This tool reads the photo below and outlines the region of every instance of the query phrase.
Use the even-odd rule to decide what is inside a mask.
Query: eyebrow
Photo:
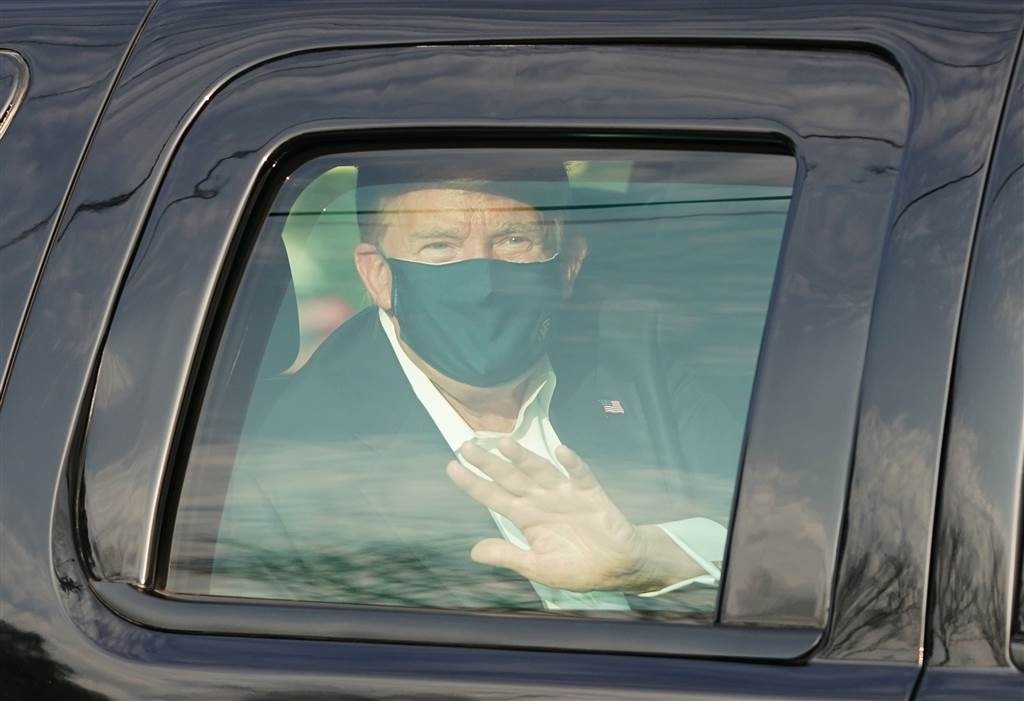
[[[544,229],[543,225],[531,222],[509,222],[501,225],[495,229],[495,234],[518,233],[543,233]]]
[[[410,233],[407,237],[412,240],[425,240],[429,239],[433,240],[440,239],[455,240],[462,241],[466,236],[456,229],[444,228],[438,228],[418,230]]]
[[[457,241],[465,240],[466,236],[460,229],[436,227],[435,228],[423,229],[412,232],[407,236],[411,241],[434,240],[443,239]],[[492,235],[506,235],[510,233],[529,233],[544,234],[544,227],[539,224],[527,222],[509,222],[501,225],[495,229]]]

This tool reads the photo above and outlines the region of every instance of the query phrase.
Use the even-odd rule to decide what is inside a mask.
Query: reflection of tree
[[[977,458],[977,437],[955,419],[954,428],[949,442],[950,452],[947,460],[944,501],[939,527],[935,571],[934,664],[1001,665],[1003,658],[1002,630],[1006,619],[1005,584],[1005,535],[1000,530],[1001,516],[979,485],[981,468]]]
[[[0,659],[3,663],[0,667],[0,694],[3,698],[20,699],[93,701],[108,697],[85,689],[69,681],[72,669],[54,660],[45,651],[43,638],[37,634],[19,630],[6,622],[0,620]]]
[[[836,595],[836,615],[830,640],[831,656],[851,659],[888,649],[892,660],[916,661],[920,630],[919,622],[925,595],[922,580],[928,555],[928,534],[931,528],[931,499],[922,499],[918,492],[930,483],[929,447],[933,441],[926,431],[906,426],[903,420],[886,421],[875,413],[868,413],[861,422],[858,443],[858,463],[869,466],[867,481],[855,475],[850,495],[851,515],[848,531],[851,535],[847,545]]]
[[[297,555],[294,551],[261,547],[248,543],[236,548],[222,542],[219,552],[230,552],[228,556],[216,558],[211,594],[351,604],[478,610],[543,610],[541,600],[526,580],[514,573],[473,563],[462,549],[462,539],[414,548],[388,541],[376,541],[330,553]],[[638,603],[650,604],[648,612],[635,611],[631,616],[655,615],[659,617],[705,620],[714,614],[716,590],[708,586]],[[179,568],[193,568],[197,574],[209,573],[210,561],[192,560],[178,563]]]
[[[837,625],[830,646],[844,658],[855,658],[861,654],[869,653],[878,646],[878,641],[897,638],[901,629],[906,626],[916,601],[918,590],[912,578],[907,575],[911,573],[909,547],[904,546],[895,554],[879,555],[871,551],[859,553],[845,572],[843,583],[844,592],[838,595],[838,606],[853,613],[840,621],[843,625]]]
[[[884,422],[876,415],[866,416],[861,431],[862,464],[881,466],[870,483],[854,483],[850,502],[859,504],[848,530],[857,536],[848,543],[842,579],[837,590],[837,616],[830,641],[831,655],[849,659],[888,649],[893,660],[916,656],[921,634],[920,617],[926,601],[922,584],[926,568],[933,505],[928,448],[932,440],[927,432],[906,427],[902,420]],[[932,572],[934,664],[1000,664],[1005,607],[1003,537],[998,512],[979,485],[981,469],[976,458],[977,440],[965,431],[954,429],[944,471],[944,485]]]
[[[377,540],[319,552],[311,549],[298,554],[294,551],[270,548],[249,542],[233,547],[231,543],[220,543],[211,589],[213,593],[246,596],[287,598],[296,600],[422,607],[515,609],[540,608],[540,602],[521,577],[478,565],[469,561],[468,548],[459,548],[460,543],[424,543],[415,549],[392,541]],[[210,567],[207,563],[180,563],[187,566]],[[453,557],[457,551],[462,558]]]
[[[213,446],[205,448],[205,461],[188,474],[208,476],[232,468],[229,490],[204,488],[186,489],[177,513],[165,585],[170,592],[306,601],[454,609],[542,610],[542,599],[527,580],[512,571],[475,564],[469,555],[477,541],[498,534],[492,517],[435,469],[451,454],[434,449],[412,434],[384,435],[380,440],[395,444],[386,450],[357,441],[319,442],[260,437],[253,439],[232,467],[233,452]],[[704,618],[714,610],[714,593],[694,589],[629,602],[635,608]],[[650,485],[662,484],[653,473]],[[630,469],[629,478],[642,474]]]

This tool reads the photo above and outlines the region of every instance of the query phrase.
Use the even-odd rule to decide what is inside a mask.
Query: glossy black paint
[[[150,0],[92,0],[42,3],[29,1],[0,3],[0,48],[16,51],[29,70],[28,90],[0,143],[0,233],[0,398],[18,331],[64,200],[92,130]]]
[[[569,143],[573,133],[639,134],[689,134],[696,138],[788,139],[799,158],[798,187],[761,360],[736,528],[721,616],[726,623],[823,629],[854,427],[867,318],[909,107],[900,79],[889,65],[873,57],[847,53],[816,55],[813,63],[795,52],[715,49],[540,47],[441,47],[313,53],[268,63],[243,75],[215,96],[187,133],[166,176],[121,297],[100,367],[86,445],[83,478],[89,538],[97,572],[103,579],[151,584],[148,526],[153,520],[184,404],[189,392],[208,309],[215,308],[221,270],[229,265],[248,191],[294,135],[336,133],[341,151],[389,141],[388,134],[446,124],[510,136],[515,128],[535,130],[520,139],[528,145],[557,127],[552,143]],[[649,651],[668,652],[683,644],[649,632]],[[152,315],[154,303],[176,300],[166,314]],[[581,631],[577,647],[603,646]],[[671,80],[679,72],[695,76],[684,85]],[[426,135],[427,145],[458,136]],[[366,95],[368,99],[348,104],[343,95]],[[130,378],[147,378],[144,392]],[[754,533],[746,546],[744,526]],[[751,75],[750,59],[761,67]]]
[[[999,137],[999,146],[990,172],[976,240],[958,343],[935,551],[930,667],[1004,667],[1011,664],[1008,644],[1015,629],[1018,580],[1014,564],[1021,547],[1020,532],[1024,483],[1024,75],[1018,58],[1015,83],[1011,91]],[[1018,688],[1024,693],[1023,677]]]
[[[1023,13],[1018,2],[950,2],[908,4],[858,2],[838,3],[638,3],[605,6],[593,3],[448,3],[441,7],[326,2],[246,4],[228,2],[158,3],[108,108],[65,216],[27,321],[0,415],[0,513],[3,517],[0,604],[5,646],[20,660],[47,669],[72,699],[72,684],[121,698],[278,695],[320,697],[340,692],[370,698],[440,694],[470,698],[640,696],[639,688],[677,699],[721,690],[738,698],[769,692],[787,698],[908,696],[913,682],[915,654],[924,639],[925,569],[952,346],[973,220]],[[799,669],[762,666],[754,677],[748,665],[609,655],[578,655],[165,634],[130,624],[100,605],[90,593],[73,544],[59,526],[69,523],[60,468],[78,454],[79,420],[89,417],[89,384],[132,246],[175,145],[206,97],[244,68],[290,52],[346,46],[443,42],[592,41],[597,39],[762,44],[811,47],[876,46],[899,66],[910,89],[919,157],[902,165],[914,176],[900,190],[874,314],[847,538],[853,556],[844,557],[837,595],[836,643],[822,655],[909,660],[909,665],[813,662]],[[924,489],[903,491],[885,481],[918,464]],[[910,564],[887,572],[873,552],[906,553]],[[914,524],[912,543],[892,543],[903,521]],[[0,32],[8,31],[8,8],[24,6],[6,2],[0,12]],[[55,5],[32,2],[34,23]],[[81,23],[98,31],[112,31],[118,21]],[[976,677],[967,693],[995,677]],[[68,150],[82,145],[61,131]],[[884,459],[895,451],[906,457],[890,464]],[[898,361],[886,369],[889,350]]]
[[[890,231],[877,290],[859,413],[859,427],[847,518],[847,540],[837,584],[837,609],[828,656],[841,659],[924,660],[928,640],[925,625],[933,525],[954,350],[974,228],[994,144],[994,132],[1000,118],[1020,35],[994,33],[975,45],[978,51],[973,57],[949,55],[949,60],[931,62],[926,83],[915,86],[916,66],[905,67],[915,107],[901,189],[891,214]],[[941,148],[918,147],[939,144]]]
[[[959,701],[963,699],[1019,699],[1024,691],[1024,683],[1020,670],[1003,668],[985,670],[977,668],[957,668],[941,667],[926,673],[915,697],[927,701]]]
[[[820,699],[824,688],[832,689],[832,698],[879,699],[906,698],[915,681],[916,670],[885,665],[814,662],[798,668],[786,665],[763,666],[657,656],[558,653],[442,645],[374,644],[307,639],[282,640],[267,636],[211,635],[160,632],[160,619],[153,617],[157,631],[113,614],[90,590],[92,585],[82,569],[70,528],[57,526],[52,545],[60,602],[80,636],[63,644],[77,643],[79,653],[62,658],[63,662],[95,659],[97,667],[88,667],[88,685],[114,698],[277,698],[415,699],[496,699],[545,698],[560,699],[627,698],[658,699],[755,698],[768,689],[786,699]],[[153,596],[111,591],[129,585],[107,585],[101,589],[131,613],[130,597],[144,607],[154,606]],[[68,486],[62,481],[57,495],[55,522],[70,525]],[[53,630],[44,632],[49,642],[62,643]]]
[[[125,617],[162,630],[235,635],[462,646],[468,643],[485,648],[525,648],[536,650],[647,654],[654,652],[696,658],[751,661],[779,661],[798,660],[817,643],[821,633],[813,629],[783,628],[743,628],[736,626],[676,626],[635,621],[601,622],[570,617],[559,619],[544,615],[457,612],[438,610],[411,611],[388,607],[350,607],[297,603],[286,603],[155,593],[124,583],[96,582],[92,587],[103,602]]]

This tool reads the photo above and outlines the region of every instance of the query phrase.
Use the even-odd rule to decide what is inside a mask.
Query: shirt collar
[[[399,343],[394,323],[388,314],[382,309],[378,309],[380,322],[399,363],[415,394],[430,416],[453,452],[457,451],[463,443],[478,437],[504,435],[490,432],[477,432],[472,429],[444,397],[430,379],[412,360]],[[520,409],[511,435],[516,435],[533,418],[547,419],[556,379],[553,369],[545,355],[529,379],[530,384],[523,404]]]

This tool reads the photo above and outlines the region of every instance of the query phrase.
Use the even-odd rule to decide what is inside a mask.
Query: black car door
[[[957,350],[942,478],[942,493],[932,574],[931,646],[920,692],[923,699],[972,697],[1017,699],[1024,691],[1022,646],[1021,527],[1022,481],[1024,477],[1021,427],[1024,408],[1024,349],[1021,332],[1024,291],[1024,185],[1021,180],[1024,125],[1024,87],[1019,56],[1014,79],[1009,90],[975,238]]]
[[[1008,4],[957,10],[854,7],[839,18],[828,8],[597,7],[576,3],[510,8],[447,5],[441,9],[325,4],[250,7],[229,3],[156,4],[93,140],[26,324],[0,418],[4,480],[5,558],[23,574],[4,599],[36,612],[14,624],[46,641],[46,651],[81,688],[124,697],[256,696],[649,698],[909,698],[924,660],[929,563],[950,362],[974,222],[1021,18]],[[680,163],[718,184],[764,187],[760,200],[776,198],[777,247],[761,258],[767,294],[752,346],[750,385],[722,403],[739,414],[738,452],[722,516],[729,533],[720,579],[702,615],[603,617],[445,609],[229,596],[175,586],[167,575],[184,483],[203,445],[203,411],[219,397],[218,370],[245,343],[232,337],[276,202],[308,163],[366,152],[455,149],[560,152],[595,176],[603,207],[636,205],[597,177],[600,164],[631,162],[626,197],[667,178],[641,179],[638,164]],[[634,393],[599,398],[612,413],[644,402],[642,382]],[[740,239],[722,255],[751,255]],[[612,286],[616,266],[590,284]],[[701,332],[730,336],[707,323]]]

